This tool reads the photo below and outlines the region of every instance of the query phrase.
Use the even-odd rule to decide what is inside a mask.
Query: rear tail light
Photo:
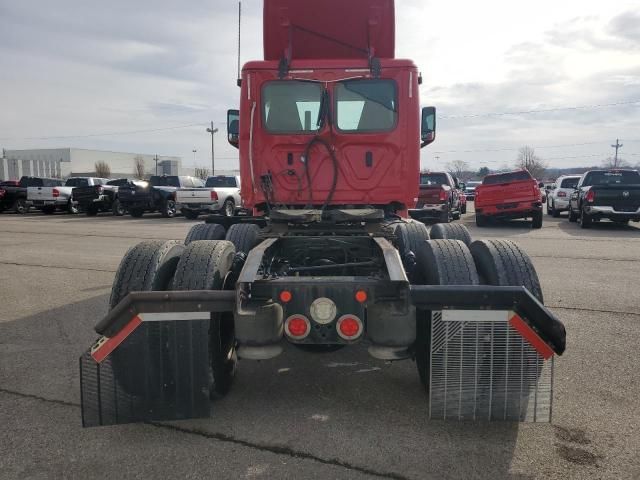
[[[565,197],[567,196],[566,192],[562,191],[560,191],[557,196],[560,197]]]
[[[309,335],[310,331],[310,322],[305,316],[301,315],[292,315],[286,319],[284,327],[286,335],[291,338],[296,340],[300,340],[305,338]]]
[[[442,201],[446,201],[447,199],[447,192],[443,189],[441,189],[439,193],[439,200]]]
[[[211,200],[217,201],[219,197],[218,198],[218,194],[214,191],[212,191],[211,190],[210,195]]]
[[[358,290],[355,295],[355,297],[356,301],[360,303],[364,303],[367,301],[368,297],[367,292],[364,290]]]
[[[591,190],[589,190],[586,195],[585,198],[586,201],[590,203],[593,203],[595,199],[595,191]]]
[[[59,197],[60,195],[60,193],[58,189],[54,188],[53,188],[52,192],[52,196],[55,198]]]
[[[282,303],[287,303],[291,301],[292,299],[292,294],[291,292],[287,290],[280,291],[279,298]]]
[[[0,197],[4,197],[5,195],[5,191],[4,189],[0,189]]]
[[[336,327],[337,327],[337,332],[340,337],[346,340],[353,340],[359,337],[362,333],[363,329],[363,325],[360,319],[353,315],[344,315],[338,319]]]

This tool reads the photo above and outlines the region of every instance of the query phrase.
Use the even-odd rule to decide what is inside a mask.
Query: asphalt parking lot
[[[53,216],[1,214],[0,219],[0,478],[316,478],[320,479],[533,478],[640,478],[640,381],[638,347],[640,336],[640,224],[619,226],[604,222],[587,231],[565,219],[545,216],[543,229],[533,231],[523,221],[477,230],[469,213],[462,218],[475,238],[493,237],[514,239],[529,252],[540,276],[546,303],[565,323],[568,332],[566,353],[556,361],[553,424],[468,423],[429,421],[426,401],[413,361],[388,364],[371,359],[364,349],[355,347],[330,354],[305,354],[294,349],[269,362],[241,362],[231,395],[216,403],[211,419],[84,429],[80,425],[78,357],[96,338],[92,326],[104,315],[115,270],[126,249],[144,239],[183,239],[193,222],[150,215],[140,219],[106,216],[91,218],[58,214]]]

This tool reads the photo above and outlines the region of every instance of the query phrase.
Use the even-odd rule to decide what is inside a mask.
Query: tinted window
[[[447,176],[443,173],[421,173],[420,176],[420,185],[440,185],[447,184],[448,186],[448,181]]]
[[[560,187],[560,188],[575,189],[577,186],[579,179],[580,178],[569,178],[562,180]]]
[[[209,177],[206,183],[206,187],[213,188],[233,188],[237,187],[236,177],[222,176],[216,177]]]
[[[322,101],[322,86],[318,83],[295,81],[278,81],[265,84],[262,93],[262,112],[263,124],[266,130],[273,133],[311,133],[318,131],[318,118]]]
[[[130,180],[126,179],[117,179],[115,180],[111,180],[107,182],[107,185],[114,186],[124,186],[128,184]]]
[[[640,184],[640,174],[636,171],[593,171],[588,173],[583,184],[584,186],[597,185],[636,184]]]
[[[354,80],[338,83],[335,89],[336,118],[338,130],[349,132],[361,132],[388,131],[395,127],[397,116],[397,103],[395,82],[388,80]]]
[[[65,186],[74,187],[85,187],[89,186],[89,182],[87,178],[70,178],[66,181]]]
[[[518,171],[516,172],[511,172],[507,173],[488,176],[484,178],[482,184],[486,185],[489,184],[497,184],[528,180],[532,179],[529,173],[525,171]]]
[[[159,186],[180,187],[180,181],[178,176],[152,176],[149,183],[153,186]]]
[[[39,181],[37,186],[52,187],[58,186],[62,186],[62,181],[57,179],[34,179]]]

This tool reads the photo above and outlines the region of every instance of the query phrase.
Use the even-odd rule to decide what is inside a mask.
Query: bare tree
[[[209,171],[207,168],[201,167],[196,167],[194,171],[195,176],[203,180],[207,180],[209,176]]]
[[[631,165],[627,162],[619,158],[617,160],[612,157],[610,157],[603,161],[602,166],[604,168],[610,169],[621,168],[626,168],[630,166]]]
[[[110,166],[107,162],[103,161],[99,161],[94,164],[95,174],[98,177],[105,178],[109,178],[111,174],[111,171]]]
[[[136,179],[140,179],[140,180],[145,178],[145,166],[144,159],[143,157],[138,155],[138,156],[134,157],[134,165],[133,174]]]
[[[516,163],[516,167],[528,170],[533,177],[540,180],[546,171],[547,165],[544,161],[535,154],[535,150],[529,146],[520,147]]]
[[[469,166],[468,163],[462,160],[454,160],[446,164],[446,168],[455,176],[459,179],[461,179],[463,174],[468,171]]]

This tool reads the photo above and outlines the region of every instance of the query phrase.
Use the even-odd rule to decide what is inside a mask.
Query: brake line
[[[322,212],[326,209],[332,200],[337,186],[338,174],[338,163],[337,158],[329,143],[325,140],[318,136],[316,136],[306,146],[304,153],[304,160],[305,174],[307,181],[307,185],[309,193],[309,203],[308,208],[313,208],[313,194],[311,178],[309,167],[311,149],[315,143],[320,143],[325,147],[333,163],[333,178],[331,188],[327,197],[321,209]]]

